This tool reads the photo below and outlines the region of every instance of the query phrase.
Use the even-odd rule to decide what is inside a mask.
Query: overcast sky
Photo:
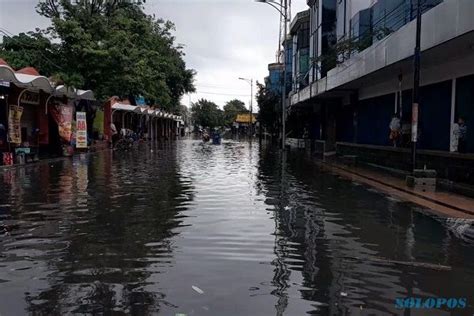
[[[253,0],[148,0],[146,6],[146,12],[171,21],[176,25],[176,41],[184,45],[185,59],[188,67],[197,70],[197,75],[195,83],[198,93],[183,96],[182,103],[188,105],[190,100],[194,102],[201,98],[212,100],[222,107],[229,99],[238,98],[248,104],[250,99],[250,86],[246,82],[238,80],[238,77],[253,78],[261,82],[268,73],[267,67],[268,63],[274,62],[278,43],[279,13],[268,5],[257,3]],[[41,17],[34,11],[37,0],[0,0],[0,27],[14,34],[48,26],[48,20]],[[307,9],[306,0],[292,0],[292,14]],[[371,0],[353,0],[353,11],[366,3]]]

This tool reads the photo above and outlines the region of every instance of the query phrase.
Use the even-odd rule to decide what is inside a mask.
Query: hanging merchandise
[[[86,112],[77,112],[76,115],[76,148],[87,148],[87,129]]]
[[[12,165],[13,163],[13,154],[11,153],[3,153],[3,165]]]
[[[21,118],[23,111],[23,107],[12,105],[11,105],[9,110],[9,114],[8,121],[9,126],[8,130],[9,142],[15,144],[21,144]]]
[[[62,140],[69,144],[71,140],[72,130],[73,106],[64,104],[58,104],[60,105],[55,105],[51,107],[51,113],[56,123],[58,124],[59,134]]]

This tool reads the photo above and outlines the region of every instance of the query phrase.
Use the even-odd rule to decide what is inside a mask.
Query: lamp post
[[[284,30],[283,53],[283,77],[282,96],[281,100],[282,110],[282,124],[281,143],[281,147],[283,151],[285,149],[286,137],[286,80],[287,82],[286,73],[286,66],[287,60],[286,44],[285,44],[287,36],[288,11],[288,0],[282,0],[282,3],[278,3],[272,0],[255,0],[256,2],[265,3],[277,10],[284,19]]]
[[[420,74],[420,68],[421,46],[420,44],[421,40],[421,5],[420,0],[417,0],[417,8],[416,31],[416,42],[414,54],[414,84],[413,91],[412,114],[412,171],[416,170],[416,154],[417,146],[418,130],[419,96]]]
[[[251,99],[250,97],[249,113],[250,111],[249,120],[249,136],[251,137],[253,134],[253,79],[254,78],[250,79],[240,77],[237,79],[245,81],[250,84],[251,90],[250,95]]]

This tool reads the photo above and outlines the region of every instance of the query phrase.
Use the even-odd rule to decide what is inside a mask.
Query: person
[[[303,139],[307,139],[309,138],[309,134],[307,126],[306,128],[305,126],[302,137]]]
[[[400,119],[396,113],[394,115],[393,113],[392,119],[389,125],[390,133],[389,137],[392,142],[393,142],[393,146],[396,147],[397,145],[400,134],[401,128],[401,124]]]
[[[465,123],[465,121],[463,117],[459,117],[458,120],[457,134],[458,142],[458,152],[461,153],[466,153],[467,151],[467,127]]]
[[[117,129],[114,123],[112,122],[110,126],[111,132],[112,147],[113,145],[114,147],[118,139],[118,134]]]

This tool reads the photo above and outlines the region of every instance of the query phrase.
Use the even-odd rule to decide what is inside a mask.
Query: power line
[[[16,35],[14,35],[6,29],[4,28],[0,28],[0,33],[4,34],[4,36],[8,38],[25,47],[30,48],[35,48],[35,47],[27,45],[24,44],[27,44],[20,41],[19,40],[19,39],[12,37]],[[40,56],[45,60],[55,67],[60,70],[64,70],[63,68],[52,61],[47,57],[40,51],[38,51],[39,55]]]
[[[222,93],[210,92],[198,91],[193,94],[207,94],[214,95],[231,96],[244,96],[248,97],[251,95],[249,94],[232,94]]]
[[[233,88],[229,88],[229,86],[221,86],[207,85],[195,84],[195,86],[199,87],[208,88],[217,89],[221,89],[239,91],[245,91],[249,89],[242,89],[244,88],[239,89]]]

